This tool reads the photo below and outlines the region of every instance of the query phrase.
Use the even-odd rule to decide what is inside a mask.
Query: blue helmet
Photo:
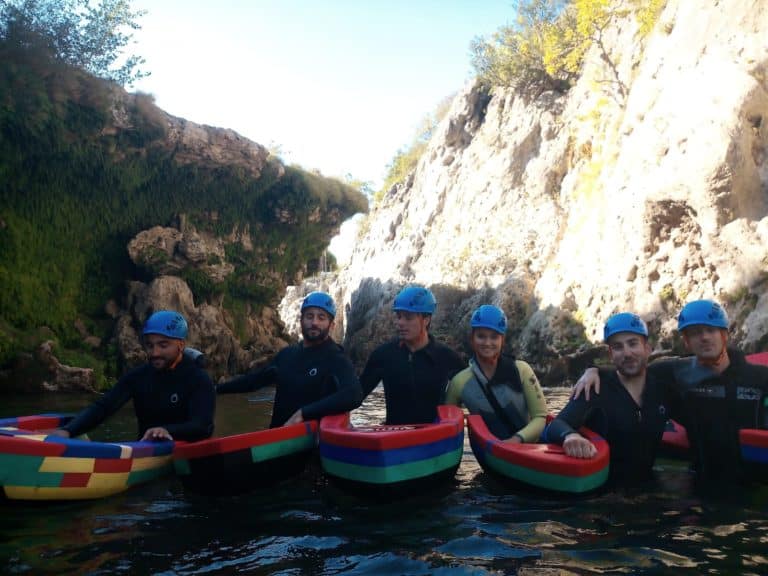
[[[686,328],[693,325],[705,325],[727,330],[729,325],[727,314],[719,304],[711,300],[696,300],[686,304],[678,315],[678,330],[681,331]]]
[[[503,311],[498,307],[491,305],[482,305],[476,309],[472,315],[470,323],[472,328],[486,328],[497,332],[504,336],[507,330],[507,319]]]
[[[612,315],[606,322],[604,328],[604,340],[606,341],[612,336],[618,333],[625,332],[638,334],[648,338],[648,330],[646,324],[637,314],[627,312],[623,312]]]
[[[320,291],[315,291],[308,294],[304,299],[301,306],[301,313],[308,307],[316,307],[325,311],[333,318],[335,318],[336,312],[336,307],[333,298],[328,293]]]
[[[436,307],[436,301],[434,296],[431,291],[426,288],[418,286],[408,286],[399,292],[395,298],[392,307],[393,311],[402,311],[426,314],[433,314]]]
[[[153,313],[146,321],[143,330],[143,335],[158,334],[175,339],[186,339],[188,332],[188,326],[186,320],[182,315],[174,311],[164,310]]]

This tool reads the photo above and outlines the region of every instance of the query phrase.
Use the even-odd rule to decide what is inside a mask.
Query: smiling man
[[[437,418],[437,406],[442,402],[445,389],[451,377],[466,366],[458,355],[445,345],[436,341],[429,333],[431,319],[436,307],[436,301],[431,291],[421,286],[409,286],[400,291],[394,300],[392,307],[394,313],[397,338],[380,346],[372,352],[360,377],[364,397],[369,394],[381,381],[384,385],[387,424],[404,424],[431,423]]]
[[[579,427],[586,426],[604,437],[610,445],[610,484],[624,486],[639,483],[649,479],[668,416],[667,402],[662,385],[646,372],[651,349],[648,343],[648,330],[642,319],[635,314],[624,312],[610,316],[604,327],[604,337],[614,369],[600,371],[600,378],[603,383],[603,393],[587,400],[582,397],[571,400],[545,430],[545,441],[552,443],[561,444],[567,455],[580,458],[593,458],[597,452],[595,446],[576,431]]]
[[[215,405],[215,395],[213,385],[207,373],[191,358],[184,355],[185,343],[189,328],[185,319],[179,312],[165,310],[154,313],[147,320],[143,329],[143,340],[148,359],[148,363],[128,372],[105,394],[77,415],[69,424],[53,433],[60,436],[68,437],[83,434],[94,428],[114,413],[129,400],[133,400],[141,440],[181,440],[192,441],[207,438],[212,434]]]
[[[678,315],[678,328],[687,350],[693,354],[689,357],[668,359],[652,363],[648,368],[648,373],[664,384],[670,404],[669,416],[681,421],[687,431],[698,479],[717,486],[722,482],[748,480],[749,474],[741,460],[739,430],[743,428],[765,429],[768,418],[768,367],[749,364],[741,351],[727,347],[729,321],[724,309],[715,301],[703,299],[687,303]],[[594,368],[590,368],[578,381],[574,393],[576,397],[583,389],[587,398],[591,389],[600,394],[602,377]]]
[[[306,296],[301,305],[300,318],[302,342],[282,349],[267,366],[255,373],[243,375],[217,386],[216,393],[230,393],[250,391],[274,384],[276,388],[271,427],[293,424],[351,410],[359,406],[362,400],[362,393],[352,365],[341,347],[329,335],[334,323],[337,308],[330,295],[324,292],[312,292]]]

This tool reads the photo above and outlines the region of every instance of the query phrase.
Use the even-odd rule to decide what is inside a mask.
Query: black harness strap
[[[510,436],[515,434],[515,432],[525,426],[525,423],[517,427],[512,421],[509,414],[502,408],[492,389],[481,382],[480,379],[477,379],[478,384],[483,392],[494,411],[507,427],[509,431]],[[512,363],[512,370],[514,381],[518,389],[522,389],[522,384],[518,369],[513,358]],[[478,364],[478,368],[482,371]]]

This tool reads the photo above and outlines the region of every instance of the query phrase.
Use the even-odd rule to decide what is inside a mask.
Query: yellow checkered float
[[[0,489],[5,498],[16,500],[64,500],[101,498],[124,491],[134,485],[146,482],[172,472],[173,442],[140,442],[118,443],[94,442],[48,435],[37,431],[63,426],[71,417],[55,414],[0,419]]]

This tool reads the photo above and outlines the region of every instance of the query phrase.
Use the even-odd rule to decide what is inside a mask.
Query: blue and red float
[[[341,485],[360,492],[406,495],[427,488],[433,487],[454,476],[463,455],[464,427],[463,411],[455,406],[442,405],[437,408],[438,416],[437,421],[431,424],[355,426],[351,425],[349,414],[327,416],[320,421],[319,446],[322,468],[329,477]]]

